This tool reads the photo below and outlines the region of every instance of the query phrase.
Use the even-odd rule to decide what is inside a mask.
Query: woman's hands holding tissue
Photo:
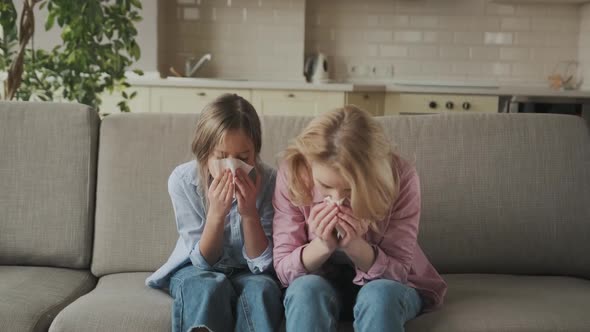
[[[339,206],[339,211],[337,215],[339,221],[337,225],[343,232],[343,237],[339,241],[339,246],[344,249],[348,247],[354,242],[359,240],[363,240],[363,236],[368,230],[368,223],[365,221],[357,219],[353,214],[352,209],[347,206]]]
[[[335,203],[329,202],[323,202],[312,207],[308,221],[308,225],[311,232],[315,234],[317,238],[321,239],[323,243],[329,251],[335,250],[338,246],[338,239],[337,239],[334,231],[339,219],[337,217],[339,210]]]
[[[208,190],[209,210],[209,219],[223,221],[230,210],[234,192],[233,176],[230,170],[225,170],[214,178]]]
[[[238,205],[238,211],[243,219],[259,220],[259,216],[256,204],[257,195],[260,189],[261,176],[256,176],[256,183],[253,182],[243,169],[239,168],[236,170],[236,174],[234,178],[235,184],[235,195]]]

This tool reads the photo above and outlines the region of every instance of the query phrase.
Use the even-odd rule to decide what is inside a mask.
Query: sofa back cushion
[[[389,136],[398,146],[402,154],[415,162],[421,180],[422,204],[420,243],[431,260],[440,271],[447,273],[492,273],[572,275],[590,277],[590,198],[590,139],[588,127],[582,118],[564,115],[537,114],[462,114],[454,116],[427,116],[383,118],[381,122]]]
[[[0,265],[37,265],[76,268],[88,268],[90,264],[94,210],[95,179],[99,118],[95,111],[86,106],[74,104],[18,102],[0,102]]]
[[[422,195],[422,214],[420,244],[438,269],[450,273],[474,272],[489,273],[564,274],[590,277],[590,259],[586,253],[590,251],[590,209],[590,144],[587,125],[580,119],[573,116],[508,114],[466,114],[460,115],[404,116],[378,118],[398,152],[416,165],[421,179]],[[127,114],[107,117],[102,123],[98,171],[96,233],[92,269],[96,275],[128,271],[153,271],[163,263],[171,252],[177,239],[172,208],[167,192],[167,178],[175,166],[192,158],[190,146],[197,115],[181,114]],[[262,117],[263,133],[262,160],[276,167],[277,156],[311,119],[303,117],[270,117]]]
[[[195,126],[198,114],[159,114],[139,113],[137,114],[113,114],[104,118],[101,125],[97,183],[95,238],[92,265],[92,272],[97,276],[120,272],[153,271],[163,263],[171,252],[178,236],[176,231],[173,211],[167,189],[168,177],[176,166],[193,158],[190,149]]]

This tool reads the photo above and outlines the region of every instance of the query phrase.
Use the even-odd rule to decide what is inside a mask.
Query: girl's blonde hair
[[[236,94],[224,94],[206,106],[200,115],[197,123],[194,138],[192,144],[192,151],[196,158],[200,171],[199,180],[205,199],[210,175],[207,163],[210,156],[213,152],[218,143],[222,141],[228,130],[242,130],[244,134],[250,138],[254,144],[256,164],[258,164],[258,157],[261,150],[262,138],[260,120],[254,107],[246,100],[242,97]]]
[[[380,126],[370,114],[352,105],[349,105],[321,115],[312,120],[302,133],[295,138],[286,151],[284,157],[288,170],[289,195],[296,206],[310,205],[313,198],[313,181],[310,163],[316,162],[334,168],[351,186],[351,207],[356,217],[371,223],[385,219],[398,192],[399,175],[397,171],[396,162],[391,147]]]

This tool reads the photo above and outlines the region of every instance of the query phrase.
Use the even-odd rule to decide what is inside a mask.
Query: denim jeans
[[[337,331],[338,322],[342,314],[346,316],[351,311],[355,331],[404,331],[405,322],[417,316],[422,308],[422,301],[416,290],[410,287],[394,281],[384,279],[371,281],[361,287],[352,284],[351,279],[329,280],[319,275],[306,275],[296,279],[287,289],[284,300],[287,332],[304,331]],[[346,281],[348,290],[341,287]]]
[[[186,332],[198,327],[205,327],[215,332],[238,331],[277,331],[283,318],[281,299],[281,290],[273,277],[267,274],[253,274],[247,270],[241,270],[237,272],[224,273],[199,269],[191,265],[187,265],[173,274],[170,280],[170,294],[174,299],[172,310],[172,332]]]

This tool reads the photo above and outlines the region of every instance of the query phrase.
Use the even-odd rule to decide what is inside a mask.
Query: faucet
[[[211,61],[212,57],[211,53],[206,53],[201,57],[197,63],[193,65],[194,57],[191,57],[185,61],[185,76],[187,77],[191,77],[203,66],[206,61]]]

